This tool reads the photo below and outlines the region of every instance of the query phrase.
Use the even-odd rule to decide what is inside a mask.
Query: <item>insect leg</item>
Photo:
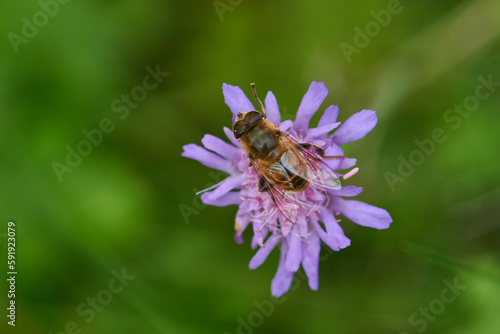
[[[324,149],[320,147],[317,145],[310,143],[303,143],[298,145],[305,149],[312,147],[314,147],[317,153],[324,159],[341,159],[346,157],[344,156],[325,156],[325,154]]]
[[[251,154],[248,154],[248,155],[249,160],[248,167],[252,167],[253,166],[252,162],[254,158]]]
[[[264,192],[269,191],[269,186],[264,177],[265,176],[261,176],[259,180],[258,189],[259,192]]]

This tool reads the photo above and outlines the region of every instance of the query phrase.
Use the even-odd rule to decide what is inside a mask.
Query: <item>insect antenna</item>
[[[264,107],[262,103],[258,97],[255,88],[255,84],[253,83],[251,83],[251,85],[254,97],[261,110],[265,117],[266,115],[266,113]]]

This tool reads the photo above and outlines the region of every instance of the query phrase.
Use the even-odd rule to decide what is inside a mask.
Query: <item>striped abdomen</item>
[[[291,150],[286,150],[270,167],[270,171],[273,177],[274,183],[277,186],[289,192],[300,192],[308,188],[309,183],[307,180],[309,173],[307,165],[301,156],[294,155]]]

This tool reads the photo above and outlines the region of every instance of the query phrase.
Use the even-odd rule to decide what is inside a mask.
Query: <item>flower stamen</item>
[[[344,173],[343,179],[345,180],[351,177],[356,174],[359,170],[359,169],[360,168],[356,167],[354,168],[350,171],[345,174]]]

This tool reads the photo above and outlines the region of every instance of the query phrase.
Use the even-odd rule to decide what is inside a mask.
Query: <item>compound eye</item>
[[[248,112],[245,116],[245,120],[248,124],[248,126],[250,126],[254,125],[263,118],[263,115],[260,113],[256,111],[251,111],[253,112]]]
[[[247,124],[245,120],[240,120],[234,124],[233,131],[234,134],[236,139],[239,139],[247,129]]]

